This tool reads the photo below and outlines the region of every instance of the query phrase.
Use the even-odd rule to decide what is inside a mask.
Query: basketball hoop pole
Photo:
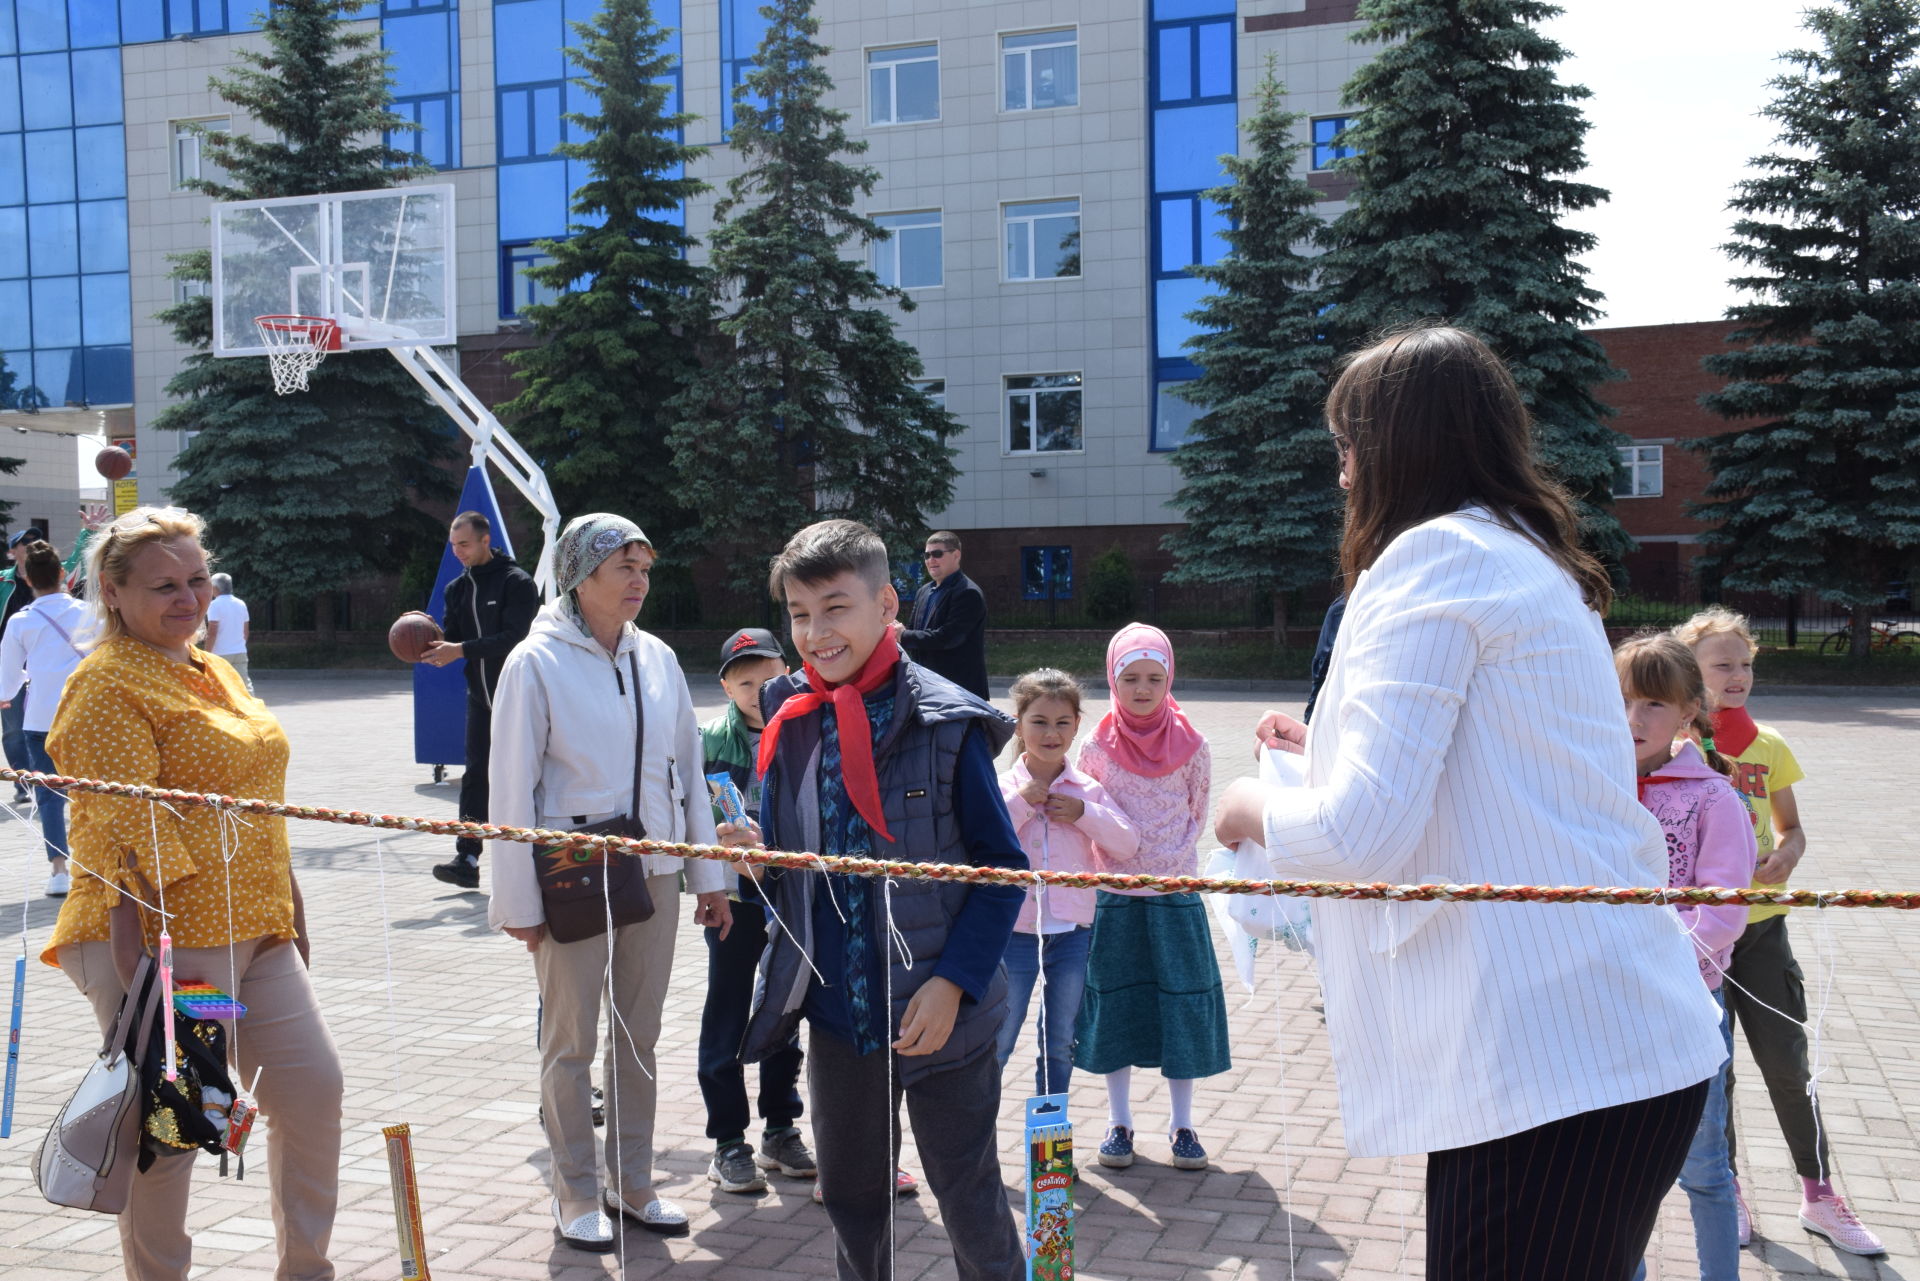
[[[492,462],[541,515],[545,543],[533,576],[544,597],[551,599],[557,594],[554,563],[561,516],[542,469],[508,432],[488,408],[429,345],[390,346],[389,351],[440,408],[459,426],[472,443],[472,460],[477,467]]]

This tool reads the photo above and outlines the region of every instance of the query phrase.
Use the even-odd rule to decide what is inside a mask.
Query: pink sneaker
[[[1733,1181],[1733,1187],[1736,1204],[1737,1242],[1740,1247],[1746,1247],[1751,1243],[1752,1233],[1752,1217],[1737,1176]]]
[[[1803,1227],[1827,1238],[1836,1249],[1859,1256],[1877,1256],[1886,1254],[1884,1245],[1878,1237],[1863,1225],[1841,1196],[1836,1195],[1803,1201],[1799,1217]]]

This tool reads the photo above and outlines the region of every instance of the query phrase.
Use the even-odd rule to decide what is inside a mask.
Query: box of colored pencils
[[[1074,1276],[1073,1197],[1076,1175],[1073,1157],[1072,1128],[1066,1113],[1067,1094],[1032,1096],[1027,1102],[1025,1127],[1028,1189],[1026,1246],[1029,1281],[1069,1281]]]

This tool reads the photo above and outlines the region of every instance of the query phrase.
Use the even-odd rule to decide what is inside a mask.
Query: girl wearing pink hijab
[[[1078,1022],[1075,1067],[1107,1077],[1111,1126],[1098,1154],[1101,1165],[1123,1169],[1135,1159],[1130,1090],[1132,1068],[1159,1068],[1169,1084],[1171,1162],[1177,1169],[1205,1169],[1208,1160],[1192,1122],[1193,1081],[1230,1068],[1226,1007],[1205,909],[1197,893],[1098,892],[1085,993]],[[1139,830],[1139,852],[1129,870],[1149,875],[1192,876],[1198,871],[1197,842],[1209,814],[1211,759],[1209,746],[1170,695],[1175,659],[1165,633],[1137,622],[1122,629],[1109,644],[1106,664],[1113,705],[1081,749],[1078,768],[1101,784]]]

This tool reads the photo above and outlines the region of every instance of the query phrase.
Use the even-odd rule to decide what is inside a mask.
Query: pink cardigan
[[[1743,888],[1750,884],[1758,850],[1752,817],[1738,791],[1706,763],[1698,748],[1691,741],[1682,743],[1671,761],[1639,779],[1640,800],[1660,823],[1665,834],[1670,866],[1669,886],[1713,886]],[[1748,911],[1743,903],[1725,906],[1683,906],[1676,908],[1693,941],[1702,976],[1710,989],[1718,990],[1734,945],[1745,927]]]
[[[1111,800],[1103,786],[1068,762],[1048,790],[1080,800],[1085,809],[1077,823],[1050,821],[1019,794],[1033,778],[1022,753],[999,779],[1007,810],[1032,868],[1062,871],[1116,871],[1115,863],[1135,856],[1140,839],[1132,823]],[[1049,886],[1046,891],[1049,916],[1078,925],[1092,924],[1096,896],[1093,890]],[[1015,926],[1016,932],[1035,933],[1038,928],[1037,890],[1029,890]]]

